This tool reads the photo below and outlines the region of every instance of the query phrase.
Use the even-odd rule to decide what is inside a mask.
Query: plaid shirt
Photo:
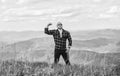
[[[69,43],[69,44],[67,45],[72,46],[72,40],[71,36],[69,32],[63,29],[62,33],[62,37],[60,37],[60,33],[58,29],[56,30],[48,30],[48,27],[47,29],[46,27],[44,32],[49,35],[53,35],[55,44],[55,49],[65,50],[66,48],[66,44],[67,38]]]

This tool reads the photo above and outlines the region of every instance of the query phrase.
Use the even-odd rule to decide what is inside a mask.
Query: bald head
[[[63,29],[62,23],[60,22],[57,23],[57,28],[59,29]]]

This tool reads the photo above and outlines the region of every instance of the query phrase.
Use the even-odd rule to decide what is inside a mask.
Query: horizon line
[[[74,31],[72,32],[77,31],[91,31],[104,30],[120,30],[120,28],[103,28],[105,29],[101,28],[99,29],[86,29],[74,30],[68,30],[70,31]],[[45,30],[0,30],[0,32],[43,32]]]

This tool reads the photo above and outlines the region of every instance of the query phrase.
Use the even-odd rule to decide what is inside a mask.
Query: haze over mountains
[[[105,29],[107,30],[103,30],[85,31],[77,31],[71,32],[71,33],[73,40],[73,45],[70,54],[70,58],[72,63],[83,64],[81,63],[88,64],[100,64],[102,65],[103,63],[110,64],[118,64],[120,60],[120,34],[119,36],[120,30]],[[10,59],[19,59],[24,58],[28,59],[32,61],[47,61],[52,62],[53,60],[54,42],[52,36],[45,35],[44,32],[36,31],[30,31],[24,32],[25,31],[21,32],[0,32],[0,42],[1,40],[0,47],[0,58],[1,60]],[[61,63],[63,61],[62,59]]]
[[[31,39],[34,38],[43,37],[46,35],[41,31],[20,31],[22,32],[14,31],[1,31],[0,34],[1,38],[0,36],[0,41],[3,42],[12,43],[25,40]]]

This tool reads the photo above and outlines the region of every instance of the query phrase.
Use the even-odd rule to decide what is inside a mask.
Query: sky
[[[56,27],[57,22],[61,22],[63,23],[63,27],[68,30],[84,30],[103,29],[120,29],[120,0],[0,0],[0,31],[24,31],[28,30],[39,31],[43,31],[45,26],[50,22],[54,23],[52,27],[51,25],[51,29],[57,28]]]

